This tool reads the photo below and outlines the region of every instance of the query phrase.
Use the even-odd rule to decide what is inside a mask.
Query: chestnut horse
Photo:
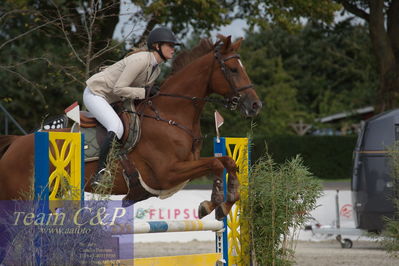
[[[261,109],[262,105],[244,68],[237,53],[243,39],[231,43],[231,37],[219,36],[219,40],[214,44],[208,39],[201,40],[200,44],[190,51],[186,51],[177,56],[173,63],[173,73],[162,85],[158,94],[144,101],[136,111],[142,113],[141,134],[141,140],[133,150],[127,155],[128,159],[134,163],[141,176],[140,182],[135,182],[140,188],[133,188],[133,198],[132,203],[154,196],[167,197],[163,193],[180,186],[190,180],[211,174],[215,176],[212,193],[211,200],[202,202],[199,207],[199,218],[205,217],[215,209],[216,218],[220,220],[228,214],[232,206],[239,198],[239,184],[236,173],[237,169],[234,160],[229,156],[200,158],[201,139],[200,118],[203,108],[207,101],[216,100],[207,96],[214,93],[224,97],[223,101],[232,109],[239,108],[244,116],[251,117],[257,115]],[[21,198],[21,192],[28,191],[32,183],[34,147],[34,134],[23,136],[0,136],[0,200]],[[128,187],[122,175],[122,167],[118,166],[112,191],[113,195],[120,195],[128,193]],[[85,191],[91,191],[89,180],[96,169],[97,161],[85,163]],[[224,200],[222,185],[222,175],[224,167],[229,175],[227,196]]]

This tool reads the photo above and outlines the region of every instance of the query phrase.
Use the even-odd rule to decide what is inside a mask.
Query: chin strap
[[[164,62],[168,61],[167,60],[163,54],[161,49],[158,49],[154,47],[154,50],[157,52]],[[161,43],[160,48],[162,45]]]

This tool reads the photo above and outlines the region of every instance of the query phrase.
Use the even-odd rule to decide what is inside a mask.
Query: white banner
[[[154,197],[138,203],[126,209],[127,213],[123,216],[124,222],[140,221],[179,220],[187,220],[198,219],[197,210],[200,203],[205,200],[210,200],[211,194],[211,190],[182,190],[177,193],[168,199],[162,200]],[[336,190],[325,190],[323,196],[317,200],[317,208],[311,212],[311,216],[315,219],[312,224],[318,223],[323,227],[330,228],[336,226]],[[135,242],[172,242],[176,241],[181,242],[186,242],[194,240],[207,241],[216,239],[214,232],[183,232],[181,233],[166,233],[140,234],[134,236]],[[351,192],[347,190],[339,191],[339,214],[341,227],[354,228],[355,224],[353,218],[351,198]],[[329,236],[314,235],[309,231],[300,231],[299,240],[315,240],[324,239]],[[214,220],[214,212],[203,219],[206,220]],[[131,241],[132,236],[123,236],[121,241]],[[111,200],[121,200],[125,196],[112,196]],[[84,194],[89,196],[89,193]]]

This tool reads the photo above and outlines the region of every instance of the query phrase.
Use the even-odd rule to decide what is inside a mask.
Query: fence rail
[[[8,133],[9,123],[11,122],[19,129],[22,134],[26,135],[27,133],[13,117],[0,102],[0,110],[4,115],[4,135],[8,135],[9,131]]]

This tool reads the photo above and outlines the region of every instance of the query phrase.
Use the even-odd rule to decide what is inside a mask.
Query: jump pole
[[[176,220],[174,221],[145,221],[132,223],[118,224],[106,227],[106,230],[114,235],[137,234],[171,232],[205,231],[214,231],[216,234],[216,240],[218,248],[215,253],[195,254],[174,256],[128,259],[113,261],[103,261],[104,265],[125,265],[146,266],[155,265],[159,266],[182,265],[202,266],[205,265],[224,265],[224,261],[222,251],[222,242],[224,227],[223,222],[214,220],[210,221],[206,220]]]

